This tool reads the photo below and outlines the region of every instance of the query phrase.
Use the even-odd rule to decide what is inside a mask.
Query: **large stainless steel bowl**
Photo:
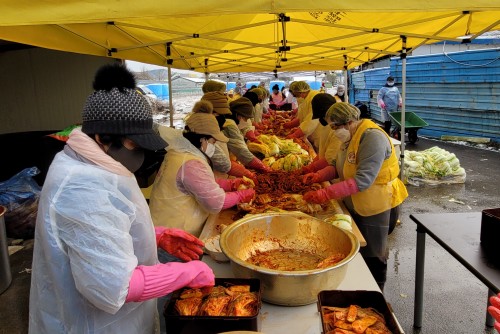
[[[231,265],[234,275],[239,278],[257,278],[261,280],[262,294],[262,299],[267,302],[280,305],[292,306],[305,305],[317,302],[317,296],[320,290],[332,290],[337,288],[344,278],[348,264],[358,252],[360,245],[358,240],[354,234],[300,212],[286,212],[284,213],[272,213],[249,215],[233,223],[223,231],[220,241],[221,249],[230,260]],[[264,268],[245,262],[257,251],[263,251],[280,248],[294,249],[312,251],[325,257],[341,252],[347,255],[343,260],[331,267],[304,271],[283,271]]]

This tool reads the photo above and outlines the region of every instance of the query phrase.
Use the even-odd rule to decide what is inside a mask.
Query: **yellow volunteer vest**
[[[359,215],[364,216],[370,216],[381,213],[395,207],[403,202],[408,196],[406,188],[399,178],[399,165],[393,145],[388,136],[380,127],[370,120],[362,120],[348,147],[343,169],[344,179],[354,178],[358,166],[357,155],[362,134],[368,129],[376,129],[381,131],[387,138],[391,146],[392,150],[391,156],[383,162],[380,171],[373,184],[367,189],[351,195],[354,208]]]
[[[177,173],[183,164],[188,161],[193,159],[200,160],[210,168],[207,162],[203,159],[192,154],[170,150],[167,154],[157,175],[152,189],[150,201],[150,209],[152,218],[155,226],[161,226],[179,228],[184,230],[196,236],[200,236],[204,223],[210,214],[200,206],[193,197],[178,190],[176,183]]]
[[[339,96],[335,95],[334,96],[334,97],[337,103],[338,102],[343,102]]]

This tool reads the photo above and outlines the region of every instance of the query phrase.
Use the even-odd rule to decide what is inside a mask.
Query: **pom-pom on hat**
[[[227,115],[232,113],[229,109],[229,105],[227,97],[225,96],[223,92],[216,91],[218,92],[209,92],[204,94],[201,99],[204,100],[211,102],[213,106],[213,112],[218,114],[221,115]]]
[[[198,134],[208,135],[214,138],[218,141],[226,143],[230,140],[220,131],[218,123],[214,115],[205,113],[194,113],[189,116],[186,121],[186,125],[189,129],[189,130]]]
[[[84,106],[82,114],[82,132],[92,135],[97,134],[122,135],[131,140],[142,148],[154,151],[165,148],[167,144],[153,129],[152,111],[150,106],[143,96],[136,91],[135,86],[135,80],[132,73],[123,66],[119,64],[112,64],[101,67],[97,72],[94,79],[93,87],[95,91],[88,97]]]
[[[197,102],[196,102],[192,109],[192,112],[195,113],[203,113],[212,114],[213,112],[213,106],[211,102],[207,100],[201,100]]]
[[[247,98],[246,97],[242,97],[235,100],[230,103],[230,108],[232,112],[238,115],[248,118],[253,118],[255,114],[255,111],[251,101]]]

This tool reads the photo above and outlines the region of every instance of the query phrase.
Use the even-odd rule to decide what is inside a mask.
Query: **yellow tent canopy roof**
[[[400,0],[396,2],[344,1],[253,0],[249,1],[171,1],[167,4],[158,0],[126,1],[85,1],[24,0],[12,2],[0,1],[0,39],[64,51],[132,60],[164,66],[170,63],[172,67],[210,73],[323,70],[348,69],[381,57],[400,54],[405,39],[407,50],[438,41],[460,41],[462,35],[472,39],[487,31],[499,29],[500,0],[476,1],[418,1]]]

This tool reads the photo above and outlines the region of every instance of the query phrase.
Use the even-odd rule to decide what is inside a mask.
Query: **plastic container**
[[[421,128],[429,125],[428,124],[427,122],[426,122],[413,112],[405,112],[405,127],[406,129],[415,128]],[[390,112],[389,115],[392,119],[397,125],[401,126],[401,112]]]
[[[394,334],[405,334],[395,317],[392,310],[386,301],[382,293],[375,291],[358,290],[354,291],[328,290],[319,292],[318,297],[318,311],[319,309],[322,324],[323,334],[326,333],[325,325],[323,321],[323,317],[321,315],[322,306],[326,306],[346,308],[353,304],[364,308],[373,308],[384,316],[387,328]]]
[[[494,208],[492,209],[487,209],[482,211],[481,224],[480,236],[481,246],[488,257],[495,261],[496,263],[500,263],[500,259],[498,257],[498,237],[500,234],[500,208]]]
[[[233,285],[250,285],[250,292],[257,292],[258,298],[258,310],[256,315],[247,317],[223,316],[180,316],[175,309],[175,302],[179,297],[180,293],[186,289],[181,289],[173,293],[171,299],[165,304],[164,313],[167,334],[214,334],[231,331],[258,331],[260,326],[259,315],[261,304],[261,286],[259,279],[215,278],[215,286],[221,285],[227,287]]]
[[[10,285],[12,280],[9,257],[7,240],[5,224],[4,215],[7,210],[4,206],[0,206],[0,294],[4,292]]]

